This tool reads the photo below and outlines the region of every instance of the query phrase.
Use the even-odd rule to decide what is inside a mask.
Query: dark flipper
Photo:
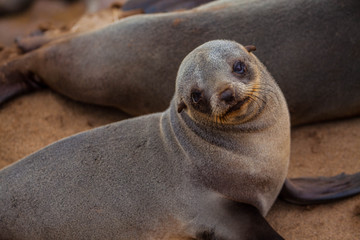
[[[250,205],[232,201],[230,201],[225,204],[227,215],[227,217],[223,216],[222,217],[220,222],[218,222],[214,229],[206,231],[201,231],[196,235],[195,239],[200,240],[268,240],[283,240],[284,238],[279,235],[268,223],[265,219],[260,213],[258,209]],[[228,235],[233,237],[226,237],[221,233],[221,229],[223,229],[222,224],[226,226],[225,228],[226,233],[232,233]]]
[[[15,66],[17,61],[15,61],[0,66],[0,105],[13,98],[19,95],[26,93],[31,92],[44,87],[45,85],[41,83],[40,79],[33,73],[31,72],[24,73],[19,70],[16,70]]]
[[[250,205],[242,203],[234,203],[236,206],[233,208],[237,210],[233,212],[238,214],[239,219],[240,217],[241,223],[240,227],[245,230],[245,235],[241,238],[240,236],[239,239],[266,240],[283,240],[284,238],[279,235],[269,224],[266,220],[261,214],[258,209]]]
[[[17,37],[15,40],[15,42],[18,48],[24,53],[29,52],[36,49],[49,42],[53,39],[52,38],[45,35],[44,34],[44,33],[46,30],[47,29],[41,30],[40,29],[35,31],[28,36],[24,37]]]
[[[209,2],[214,1],[212,0],[129,0],[123,5],[122,9],[125,10],[142,9],[146,13],[167,12],[173,11],[177,10],[190,9]]]
[[[304,178],[287,179],[285,182],[280,194],[280,197],[286,201],[296,204],[302,205],[324,203],[352,196],[360,193],[360,172],[355,174],[349,175],[343,173],[336,176],[330,177]]]

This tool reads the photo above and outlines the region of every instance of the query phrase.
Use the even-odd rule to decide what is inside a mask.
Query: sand
[[[126,115],[114,109],[94,106],[73,101],[59,95],[49,90],[44,90],[20,97],[0,107],[0,169],[55,141],[79,132],[126,118]],[[310,176],[331,176],[342,172],[353,173],[360,171],[360,117],[300,127],[292,130],[292,150],[289,177]],[[267,217],[270,224],[282,235],[287,239],[320,239],[327,240],[334,239],[351,240],[360,239],[360,195],[351,198],[333,203],[313,206],[297,206],[278,200],[273,207]],[[2,23],[0,18],[0,29]],[[76,9],[81,9],[78,5]]]

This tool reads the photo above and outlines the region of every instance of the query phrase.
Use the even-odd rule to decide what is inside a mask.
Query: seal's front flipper
[[[242,236],[236,239],[241,239],[264,240],[284,240],[270,225],[262,215],[256,207],[247,204],[241,203],[235,203],[229,210],[234,214],[235,214],[238,219],[238,227],[243,231]]]
[[[31,92],[44,87],[45,86],[40,80],[37,75],[31,72],[27,72],[25,73],[21,71],[21,66],[23,66],[19,60],[15,60],[4,65],[0,66],[0,105],[13,98],[19,95],[26,93]],[[19,66],[19,68],[16,67]]]
[[[282,240],[285,238],[283,238],[270,226],[266,220],[259,211],[258,209],[253,206],[246,204],[232,201],[228,201],[224,206],[225,210],[224,214],[217,217],[215,225],[213,229],[209,229],[205,231],[198,232],[195,239],[200,240],[213,240],[217,239],[226,240]]]
[[[146,13],[167,12],[178,10],[190,9],[201,5],[210,2],[214,0],[129,0],[123,5],[122,10],[128,11],[126,10],[141,9]]]
[[[323,203],[332,201],[352,196],[360,193],[360,172],[355,174],[349,175],[343,173],[336,176],[330,177],[304,178],[286,179],[280,194],[280,197],[286,201],[297,204],[302,205]]]

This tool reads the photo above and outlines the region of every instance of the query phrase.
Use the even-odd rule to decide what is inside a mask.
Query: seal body
[[[326,0],[318,1],[300,0],[290,1],[278,0],[262,1],[258,0],[244,1],[231,1],[223,0],[207,4],[192,10],[172,13],[140,15],[121,20],[104,28],[55,41],[25,55],[19,59],[0,67],[0,76],[3,82],[28,79],[43,82],[52,89],[76,100],[102,105],[114,106],[132,115],[139,115],[163,110],[167,108],[174,92],[176,72],[183,58],[195,47],[207,41],[215,39],[231,39],[244,43],[255,44],[260,51],[259,56],[273,74],[287,99],[293,125],[355,115],[360,113],[360,87],[358,81],[360,74],[359,49],[360,31],[359,0]],[[0,98],[7,94],[1,93]]]
[[[35,239],[197,239],[243,239],[247,236],[255,236],[260,232],[273,239],[282,239],[278,235],[260,230],[254,231],[252,221],[256,214],[243,209],[239,204],[246,204],[257,208],[260,216],[266,214],[275,200],[285,180],[288,168],[290,141],[290,127],[288,111],[283,95],[271,76],[257,58],[244,47],[234,42],[218,40],[206,43],[189,54],[182,63],[176,81],[176,93],[169,107],[165,112],[148,115],[108,125],[61,140],[0,171],[0,238]]]

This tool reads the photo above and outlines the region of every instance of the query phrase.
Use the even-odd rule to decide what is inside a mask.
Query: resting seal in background
[[[259,56],[273,74],[284,94],[290,109],[292,125],[355,115],[360,113],[360,61],[359,54],[360,29],[359,0],[322,0],[318,1],[300,0],[290,1],[278,0],[224,1],[210,3],[189,11],[161,14],[139,15],[122,20],[99,30],[66,38],[46,45],[0,67],[0,103],[20,92],[29,90],[39,82],[73,99],[85,102],[116,107],[132,115],[137,115],[165,110],[173,94],[177,69],[184,56],[197,46],[212,39],[232,39],[237,41],[254,43],[261,51]]]
[[[290,142],[290,122],[285,100],[278,86],[259,60],[251,52],[255,47],[244,47],[234,42],[217,40],[209,42],[197,48],[184,59],[178,71],[175,94],[168,109],[164,112],[140,117],[115,123],[76,135],[55,143],[0,171],[0,238],[33,239],[41,238],[56,239],[246,239],[282,239],[266,222],[263,217],[268,211],[275,200],[285,180],[288,166]],[[343,192],[350,191],[354,194],[360,191],[359,186],[349,185],[333,189],[331,184],[323,184],[327,179],[304,181],[312,187],[300,193],[295,190],[304,183],[286,181],[285,188],[288,200],[307,202],[306,196],[312,195],[310,201],[323,199],[319,189],[333,198],[344,197]],[[360,182],[359,174],[343,178]]]

